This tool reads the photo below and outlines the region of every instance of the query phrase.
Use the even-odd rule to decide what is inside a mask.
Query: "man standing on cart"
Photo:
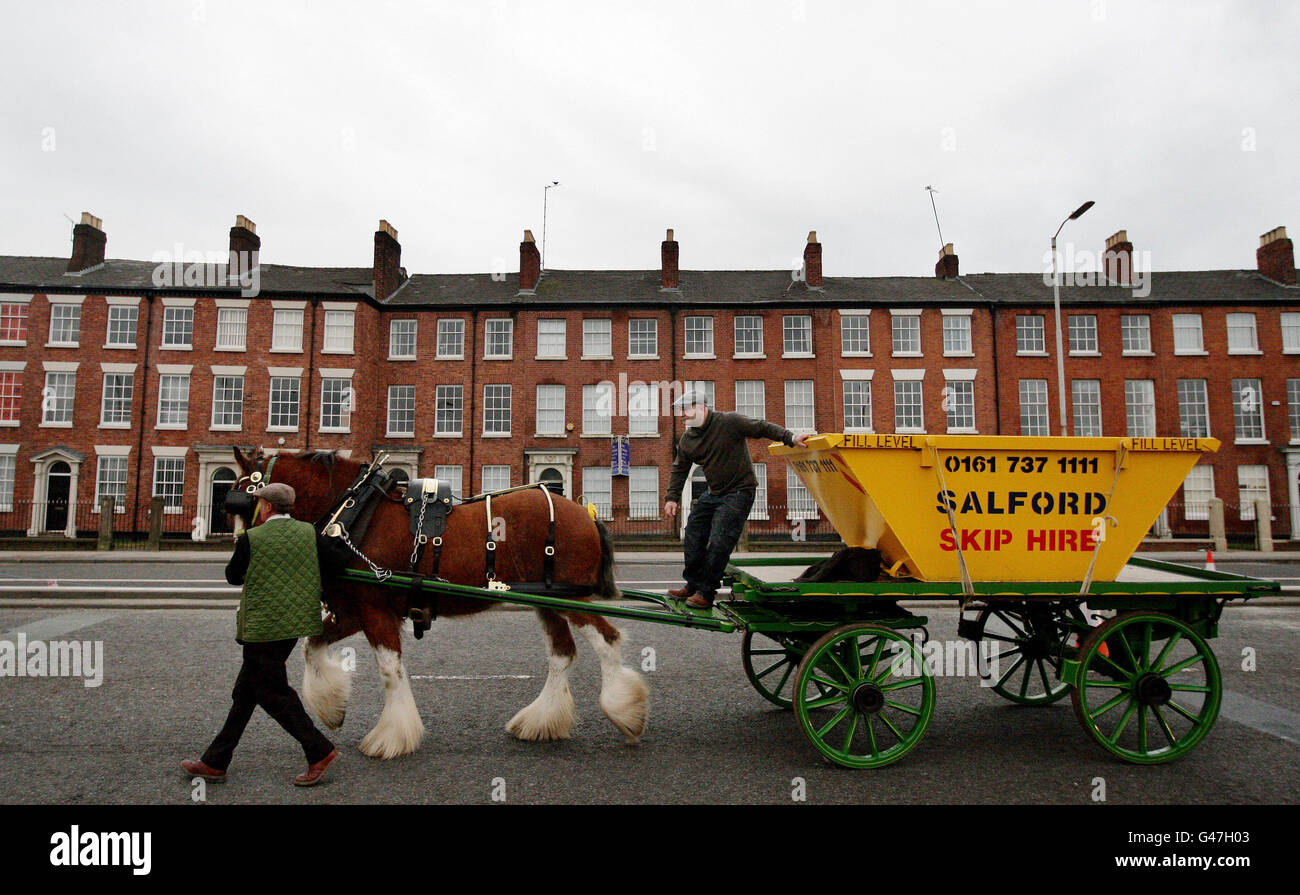
[[[704,393],[688,390],[672,406],[681,413],[687,430],[679,440],[663,507],[668,518],[676,518],[684,485],[694,464],[702,467],[708,487],[702,495],[694,496],[684,535],[684,587],[669,589],[668,594],[695,608],[711,607],[727,563],[739,540],[754,501],[757,485],[746,439],[763,438],[790,446],[803,446],[808,434],[795,436],[788,429],[735,412],[721,412],[711,409]]]

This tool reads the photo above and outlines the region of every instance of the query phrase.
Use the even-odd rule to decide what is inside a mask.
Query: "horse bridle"
[[[258,492],[270,483],[270,477],[277,457],[261,455],[257,457],[252,471],[238,479],[225,499],[225,508],[228,515],[238,515],[250,522]]]

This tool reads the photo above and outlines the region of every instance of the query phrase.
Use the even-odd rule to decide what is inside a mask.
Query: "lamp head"
[[[1089,210],[1096,203],[1090,199],[1082,205],[1069,216],[1069,220],[1076,220]]]

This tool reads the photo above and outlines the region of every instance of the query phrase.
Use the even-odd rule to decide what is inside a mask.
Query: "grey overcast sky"
[[[1062,234],[1077,251],[1095,252],[1121,227],[1156,270],[1254,268],[1258,235],[1281,224],[1300,234],[1297,160],[1300,156],[1300,4],[1283,0],[1224,2],[833,2],[829,0],[366,2],[179,0],[172,2],[6,2],[2,97],[0,255],[67,255],[72,219],[87,210],[105,220],[109,257],[147,259],[180,243],[188,250],[223,251],[237,212],[256,221],[266,263],[368,267],[379,218],[397,227],[408,272],[439,273],[515,269],[524,228],[541,238],[543,186],[552,180],[546,261],[549,268],[655,269],[665,228],[676,228],[683,269],[782,269],[795,264],[810,229],[819,231],[827,276],[932,275],[939,245],[926,184],[934,185],[944,239],[955,243],[963,272],[1042,270],[1051,232],[1072,209],[1091,198],[1097,206]]]

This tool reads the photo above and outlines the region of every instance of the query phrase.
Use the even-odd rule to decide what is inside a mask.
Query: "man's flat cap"
[[[260,499],[265,500],[275,511],[286,511],[292,507],[296,499],[296,493],[292,487],[283,483],[270,483],[258,491],[255,495]]]

